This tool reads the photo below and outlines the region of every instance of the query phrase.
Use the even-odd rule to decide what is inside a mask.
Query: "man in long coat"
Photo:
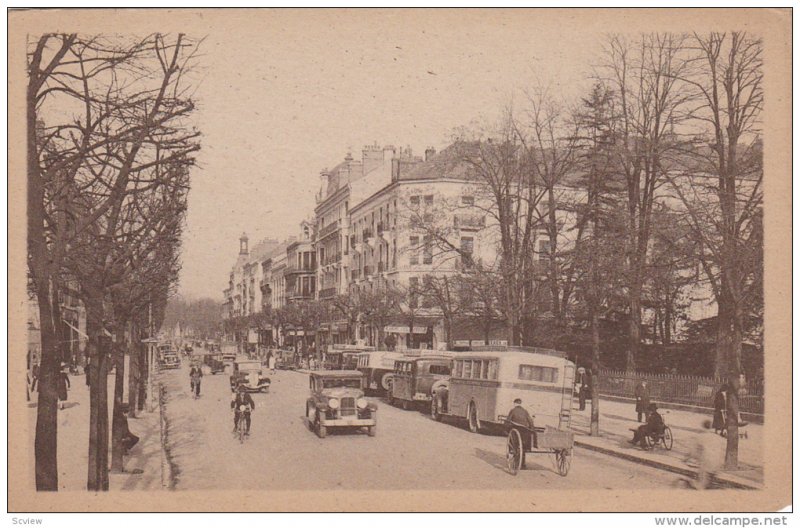
[[[650,394],[646,380],[642,380],[637,386],[635,390],[637,420],[637,421],[642,423],[642,416],[647,415],[650,402]]]

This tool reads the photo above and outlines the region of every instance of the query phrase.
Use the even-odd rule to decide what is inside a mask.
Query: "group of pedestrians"
[[[67,363],[62,363],[61,368],[58,373],[57,383],[58,407],[60,411],[64,409],[68,400],[68,392],[71,387],[69,376],[70,368]],[[41,373],[40,364],[34,364],[27,376],[27,397],[30,401],[30,394],[39,391]]]

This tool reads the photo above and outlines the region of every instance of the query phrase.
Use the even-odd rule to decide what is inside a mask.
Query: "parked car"
[[[167,352],[161,355],[160,361],[160,365],[162,369],[175,369],[180,368],[181,362],[179,357],[177,353],[173,352]]]
[[[403,357],[403,353],[387,351],[371,351],[359,353],[357,357],[357,369],[362,373],[365,378],[365,388],[375,394],[391,394],[391,389],[392,380],[394,373],[394,361]]]
[[[271,381],[268,377],[263,376],[262,365],[259,360],[241,359],[234,361],[232,374],[230,378],[231,391],[236,390],[236,387],[243,384],[248,392],[268,392],[270,387]]]
[[[220,372],[224,372],[225,367],[221,354],[204,354],[204,363],[209,369],[212,374],[216,374]]]
[[[421,403],[425,405],[426,409],[430,406],[432,396],[440,386],[446,386],[446,381],[450,379],[452,364],[452,354],[445,354],[439,355],[429,355],[418,357],[407,357],[395,361],[395,370],[392,382],[392,388],[388,395],[390,404],[400,403],[405,411]]]
[[[305,410],[309,425],[314,429],[320,438],[325,438],[330,427],[366,428],[368,436],[376,436],[376,419],[377,405],[364,399],[364,379],[361,372],[352,370],[314,371],[309,376],[310,396],[307,400]]]

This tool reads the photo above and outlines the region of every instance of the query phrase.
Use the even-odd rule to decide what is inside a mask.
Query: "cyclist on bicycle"
[[[255,407],[254,401],[248,392],[247,392],[244,384],[240,384],[231,402],[231,407],[234,412],[234,423],[233,432],[236,432],[241,417],[245,419],[246,429],[245,434],[249,435],[251,423],[251,412]],[[240,410],[242,406],[244,406],[245,410]]]

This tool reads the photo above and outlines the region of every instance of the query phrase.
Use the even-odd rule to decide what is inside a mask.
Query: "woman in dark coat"
[[[59,409],[62,410],[64,409],[64,402],[66,402],[68,397],[68,390],[70,387],[70,383],[67,371],[66,365],[62,365],[62,368],[59,374],[58,385],[58,389]]]
[[[642,380],[637,386],[635,390],[636,405],[637,421],[641,423],[643,414],[646,416],[649,412],[648,410],[650,403],[650,395],[646,380]]]
[[[729,388],[728,384],[724,383],[719,389],[715,395],[714,400],[714,410],[712,427],[716,433],[724,436],[726,427],[726,417],[727,399]]]

